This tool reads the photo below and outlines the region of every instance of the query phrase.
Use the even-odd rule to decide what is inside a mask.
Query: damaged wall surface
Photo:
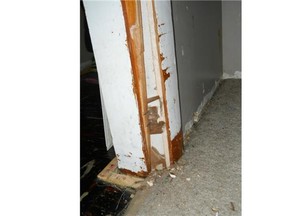
[[[190,127],[186,125],[193,119],[193,113],[197,111],[203,104],[204,98],[214,89],[217,82],[222,76],[222,10],[221,1],[202,1],[172,1],[174,28],[178,73],[181,111],[182,117],[182,125],[186,130]]]

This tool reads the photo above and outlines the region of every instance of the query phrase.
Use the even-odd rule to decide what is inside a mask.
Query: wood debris
[[[170,177],[172,178],[176,178],[176,175],[174,173],[170,172],[169,173]]]
[[[155,182],[153,180],[149,180],[148,182],[147,180],[147,184],[151,187],[153,186],[153,182]]]

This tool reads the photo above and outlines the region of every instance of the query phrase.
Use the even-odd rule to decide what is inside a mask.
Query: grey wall
[[[223,39],[223,67],[224,77],[226,76],[228,78],[237,76],[237,71],[241,72],[241,1],[222,1],[222,17]]]
[[[223,73],[222,68],[222,39],[221,35],[222,17],[222,10],[221,1],[172,1],[172,5],[175,37],[178,75],[179,81],[180,101],[181,105],[182,125],[184,127],[186,123],[190,121],[193,116],[193,112],[196,112],[206,94],[210,92],[215,84],[221,77]]]

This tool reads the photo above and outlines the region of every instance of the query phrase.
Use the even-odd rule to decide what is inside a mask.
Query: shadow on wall
[[[90,64],[91,64],[94,58],[92,46],[90,36],[87,22],[85,14],[85,10],[83,5],[83,1],[80,1],[80,57],[81,69],[82,69]]]

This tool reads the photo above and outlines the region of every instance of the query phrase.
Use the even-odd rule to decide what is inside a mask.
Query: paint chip
[[[176,175],[174,173],[170,172],[169,173],[170,177],[172,178],[176,178]]]
[[[147,180],[147,184],[151,187],[153,186],[153,180],[149,180],[148,182]]]
[[[190,178],[186,178],[187,182],[188,181],[192,180]]]

